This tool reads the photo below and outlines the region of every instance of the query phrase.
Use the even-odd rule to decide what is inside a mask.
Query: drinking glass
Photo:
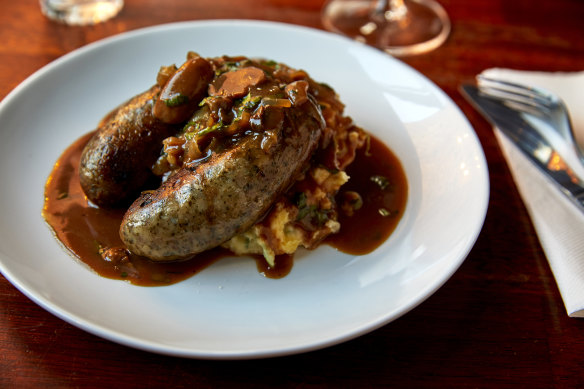
[[[394,56],[402,56],[425,53],[438,47],[444,42],[450,33],[451,25],[448,15],[442,6],[433,0],[329,0],[325,5],[322,11],[322,21],[325,28],[379,48]]]
[[[122,8],[124,4],[123,0],[40,0],[41,11],[50,19],[67,24],[74,25],[87,25],[99,23],[109,19],[117,15]]]

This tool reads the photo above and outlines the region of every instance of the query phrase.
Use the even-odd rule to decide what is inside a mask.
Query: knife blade
[[[553,184],[577,206],[584,212],[584,183],[572,170],[563,158],[545,137],[524,118],[522,114],[505,105],[500,101],[481,93],[480,89],[473,85],[462,85],[461,90],[463,95],[473,106],[480,113],[492,124],[501,130],[503,134],[515,144],[531,162],[543,172]]]

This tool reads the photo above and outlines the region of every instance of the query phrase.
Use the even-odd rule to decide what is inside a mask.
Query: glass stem
[[[394,21],[399,20],[404,18],[407,12],[407,8],[403,0],[377,0],[373,13],[376,18],[383,19],[387,21]]]

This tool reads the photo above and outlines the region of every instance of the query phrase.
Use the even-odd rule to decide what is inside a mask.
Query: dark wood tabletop
[[[23,295],[1,276],[0,285],[0,387],[84,388],[119,387],[377,387],[382,386],[415,387],[577,387],[584,384],[584,320],[568,317],[553,276],[491,128],[460,95],[458,87],[486,68],[495,67],[549,71],[584,71],[584,0],[535,1],[531,0],[440,0],[453,22],[452,32],[445,44],[431,53],[401,59],[440,86],[464,112],[478,135],[488,162],[491,190],[487,216],[479,239],[461,267],[441,289],[406,315],[362,337],[328,348],[299,355],[252,361],[210,361],[163,356],[130,348],[93,336],[53,316]],[[324,0],[126,0],[124,9],[115,19],[95,26],[69,27],[49,21],[40,13],[38,0],[0,1],[0,99],[39,68],[80,46],[129,30],[176,21],[235,18],[269,20],[321,28],[320,13]]]

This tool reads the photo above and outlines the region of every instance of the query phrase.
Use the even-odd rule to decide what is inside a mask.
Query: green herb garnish
[[[166,106],[171,107],[175,107],[186,104],[189,100],[188,96],[187,96],[180,94],[176,94],[169,98],[170,99],[163,100]]]
[[[380,175],[375,175],[370,177],[370,180],[376,184],[383,190],[385,190],[390,184],[389,180],[385,177]]]
[[[392,217],[396,216],[399,212],[398,210],[390,211],[384,208],[379,208],[378,211],[381,216],[386,217]]]
[[[261,96],[254,96],[253,98],[249,92],[243,99],[238,109],[238,115],[239,115],[245,110],[252,110],[257,107],[261,100]]]
[[[378,211],[381,216],[386,217],[391,215],[391,212],[384,208],[379,208]]]
[[[272,60],[266,60],[262,62],[265,65],[270,67],[274,67],[279,64],[276,61]]]
[[[296,204],[298,208],[298,214],[296,220],[300,221],[307,218],[312,222],[316,222],[319,227],[325,224],[330,218],[332,211],[333,210],[321,209],[314,205],[307,205],[307,200],[306,193],[302,192],[296,195]]]

